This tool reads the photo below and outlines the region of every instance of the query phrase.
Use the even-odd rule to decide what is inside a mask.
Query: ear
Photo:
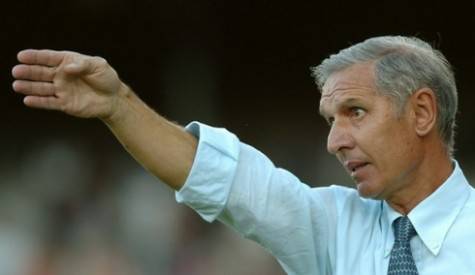
[[[429,88],[423,88],[418,90],[411,96],[411,100],[415,118],[414,124],[416,133],[420,136],[425,136],[435,127],[437,116],[437,106],[435,93]]]

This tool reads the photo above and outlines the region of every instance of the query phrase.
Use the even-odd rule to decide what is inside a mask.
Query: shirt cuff
[[[226,204],[236,169],[239,155],[240,142],[235,135],[222,128],[214,128],[198,122],[191,122],[185,129],[199,139],[196,155],[190,173],[181,189],[174,194],[177,202],[186,204],[197,212],[206,221],[211,222],[215,220],[223,210]]]

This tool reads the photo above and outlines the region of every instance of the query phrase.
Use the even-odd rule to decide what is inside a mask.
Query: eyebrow
[[[336,104],[337,109],[341,108],[341,106],[351,105],[352,104],[356,102],[359,102],[361,99],[357,97],[347,97],[349,98],[345,98],[341,101]],[[319,114],[324,117],[326,118],[326,114],[323,108],[322,109],[322,105],[320,105],[319,108]]]

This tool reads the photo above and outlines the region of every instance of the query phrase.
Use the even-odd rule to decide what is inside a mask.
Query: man
[[[289,274],[475,274],[475,235],[470,228],[475,222],[475,191],[468,183],[456,161],[452,159],[457,98],[455,83],[450,66],[441,53],[417,38],[387,36],[369,39],[331,56],[314,70],[321,91],[320,112],[330,125],[327,150],[335,155],[355,181],[357,190],[337,186],[311,188],[283,169],[277,168],[259,151],[241,142],[231,133],[195,122],[184,129],[169,122],[146,106],[118,77],[115,71],[101,58],[66,52],[28,50],[18,53],[20,64],[13,68],[13,90],[26,95],[23,102],[30,107],[57,110],[79,117],[97,117],[107,125],[130,153],[149,171],[177,190],[176,199],[191,206],[207,221],[220,220],[248,238],[255,240],[272,253]]]

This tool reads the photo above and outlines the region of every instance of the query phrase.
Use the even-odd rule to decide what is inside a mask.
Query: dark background
[[[164,115],[183,124],[195,119],[227,128],[237,133],[242,139],[275,156],[275,161],[302,176],[310,183],[317,178],[291,159],[305,157],[324,145],[327,129],[317,113],[319,94],[310,75],[309,67],[318,64],[322,59],[344,47],[372,36],[394,34],[418,36],[442,50],[454,67],[460,96],[460,107],[457,154],[458,159],[470,158],[473,153],[471,142],[474,127],[470,125],[474,110],[469,106],[474,100],[473,85],[475,3],[471,1],[457,2],[381,1],[377,2],[339,1],[320,3],[316,1],[291,2],[283,1],[105,1],[19,1],[2,4],[1,23],[1,81],[2,139],[18,141],[7,145],[8,149],[29,143],[33,139],[55,135],[82,135],[85,142],[92,142],[94,146],[110,145],[112,140],[106,129],[99,122],[81,121],[55,113],[27,109],[21,105],[21,96],[12,93],[10,71],[18,51],[25,48],[67,49],[104,57],[116,68],[122,78],[151,106]],[[117,149],[114,143],[107,149]]]
[[[103,195],[116,189],[114,179],[129,170],[140,169],[124,152],[105,127],[98,121],[73,118],[59,113],[28,109],[22,105],[22,97],[11,90],[11,69],[16,63],[16,53],[23,48],[65,49],[104,57],[145,102],[165,116],[183,125],[195,120],[226,128],[236,133],[242,140],[264,151],[277,165],[285,167],[311,185],[352,184],[333,157],[325,153],[327,126],[318,115],[319,94],[310,75],[309,68],[340,49],[373,36],[395,34],[417,36],[429,42],[444,53],[454,67],[459,91],[459,109],[456,157],[469,178],[475,177],[475,163],[473,142],[475,109],[471,106],[475,102],[474,87],[475,5],[473,1],[331,1],[203,1],[183,0],[171,1],[93,0],[71,1],[3,1],[0,5],[1,54],[0,58],[1,164],[12,180],[3,186],[19,186],[26,183],[14,180],[29,171],[24,162],[35,157],[34,153],[57,142],[67,144],[86,155],[86,168],[93,176],[78,182],[84,186],[79,195],[61,199],[51,208],[58,213],[53,220],[60,224],[66,219],[69,224],[91,201],[102,202]],[[40,170],[54,178],[58,167],[46,166]],[[60,226],[48,224],[49,231],[70,232]],[[207,232],[211,230],[207,225],[200,225]]]
[[[445,53],[455,70],[460,94],[460,107],[457,157],[464,160],[474,154],[470,140],[474,130],[470,123],[474,112],[470,105],[474,101],[473,84],[475,6],[472,1],[458,2],[383,1],[366,3],[359,1],[337,1],[321,3],[316,1],[289,2],[285,1],[92,1],[49,1],[19,1],[2,4],[1,23],[1,82],[2,138],[14,142],[8,144],[8,150],[17,149],[35,139],[52,135],[81,135],[83,140],[101,148],[117,149],[106,129],[96,122],[85,122],[54,113],[27,109],[22,106],[21,96],[12,94],[10,71],[15,62],[16,52],[24,48],[66,49],[105,57],[116,69],[122,78],[150,105],[166,116],[183,124],[197,120],[225,127],[237,133],[242,139],[271,154],[276,162],[294,171],[309,182],[315,181],[316,175],[301,168],[303,164],[289,160],[295,158],[306,158],[324,145],[327,128],[317,114],[319,95],[310,76],[309,67],[317,64],[328,55],[371,36],[393,34],[417,36],[430,42]]]

